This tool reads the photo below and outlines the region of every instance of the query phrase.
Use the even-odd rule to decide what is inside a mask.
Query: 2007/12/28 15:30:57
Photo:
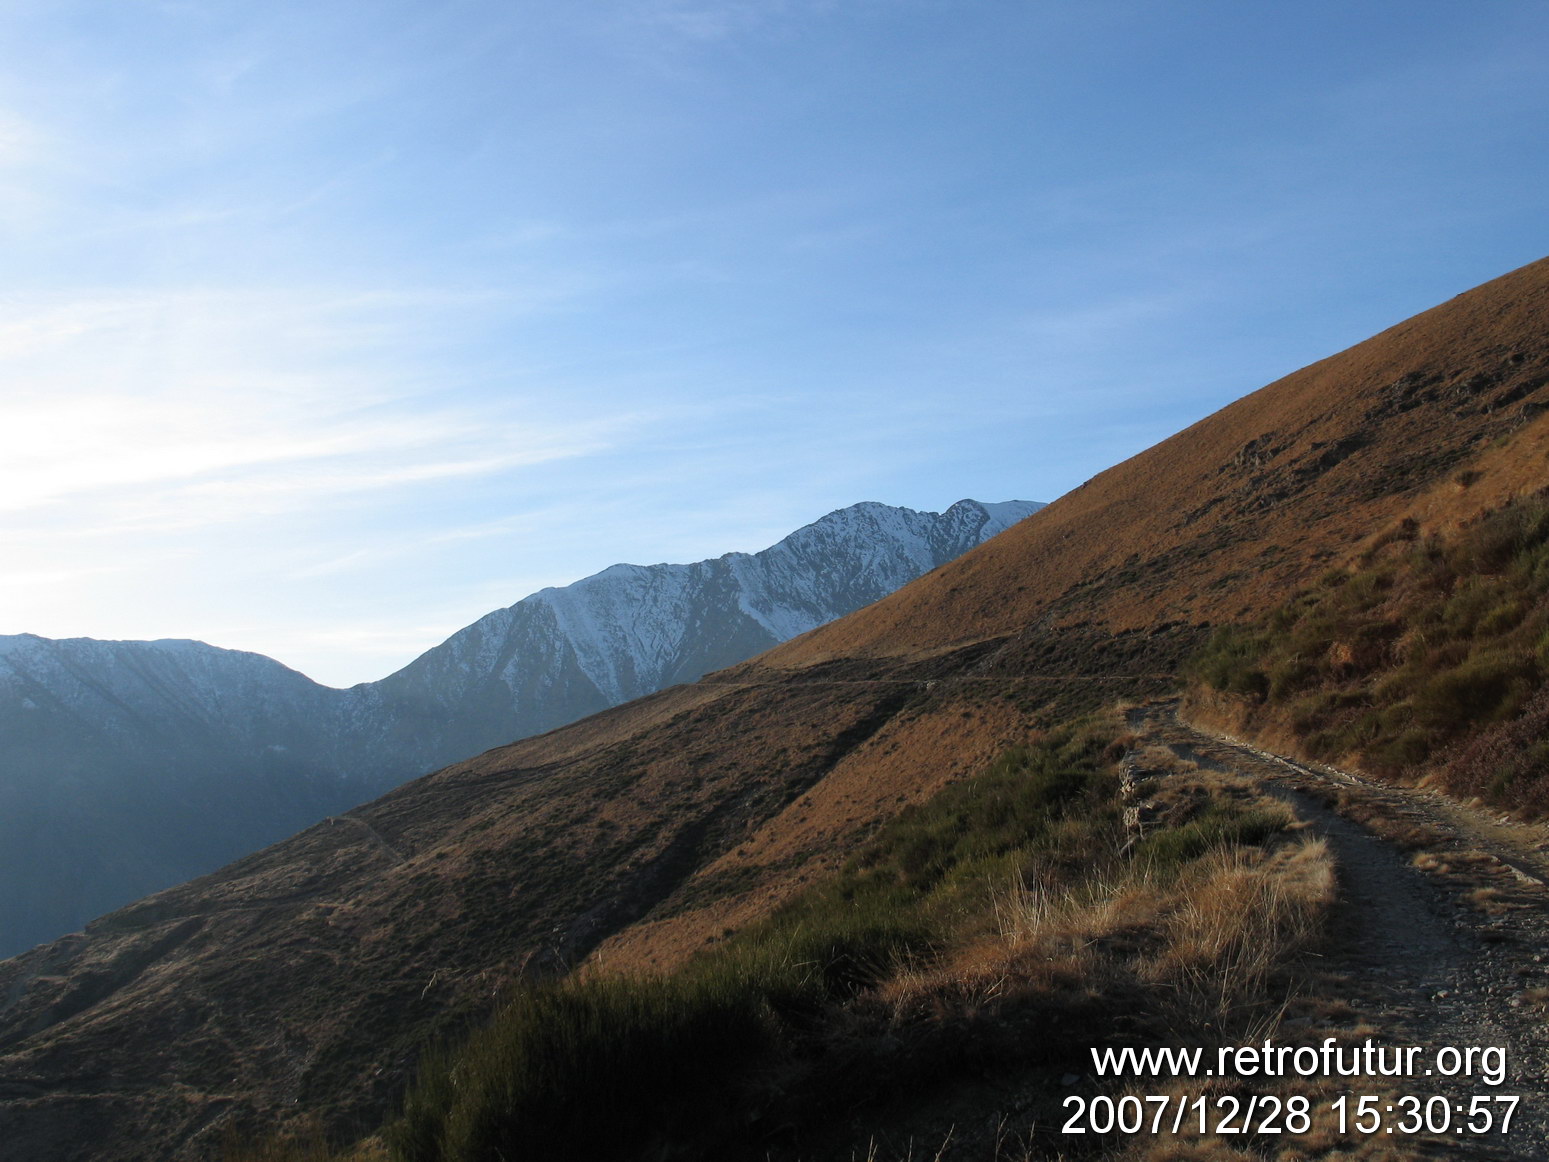
[[[1392,1100],[1368,1094],[1355,1098],[1347,1094],[1316,1107],[1306,1096],[1256,1095],[1245,1100],[1229,1094],[1212,1099],[1182,1095],[1069,1096],[1063,1101],[1064,1108],[1076,1107],[1061,1129],[1063,1134],[1153,1133],[1250,1134],[1303,1134],[1311,1132],[1319,1114],[1334,1118],[1338,1133],[1441,1134],[1461,1132],[1475,1135],[1507,1133],[1521,1097],[1512,1095],[1474,1095],[1466,1104],[1438,1094],[1426,1097],[1407,1095]]]

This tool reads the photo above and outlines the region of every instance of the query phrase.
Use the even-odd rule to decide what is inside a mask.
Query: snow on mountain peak
[[[765,549],[686,564],[617,564],[569,586],[545,589],[473,622],[393,675],[344,690],[325,687],[265,656],[181,638],[129,642],[0,634],[0,780],[68,816],[80,798],[118,803],[131,788],[139,831],[116,816],[113,833],[144,835],[147,846],[119,851],[120,840],[88,831],[56,845],[57,868],[38,883],[68,878],[59,869],[121,860],[124,870],[89,878],[74,898],[61,903],[48,887],[0,900],[0,931],[11,934],[0,956],[72,928],[96,912],[203,871],[428,770],[734,663],[881,597],[1040,507],[1030,503],[960,501],[939,514],[867,501],[828,514]],[[4,853],[26,851],[27,817],[0,815],[0,882],[21,883]],[[214,829],[208,812],[187,809],[193,803],[226,804]]]

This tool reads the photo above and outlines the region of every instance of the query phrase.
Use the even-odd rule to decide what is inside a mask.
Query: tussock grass
[[[1273,982],[1291,954],[1311,948],[1322,931],[1322,920],[1335,896],[1333,864],[1323,841],[1304,841],[1282,847],[1272,853],[1256,848],[1220,845],[1181,872],[1164,899],[1156,900],[1161,929],[1160,948],[1137,969],[1146,981],[1173,987],[1173,999],[1166,1011],[1178,1036],[1196,1035],[1199,1028],[1236,1026],[1250,1014],[1262,1016],[1264,1006],[1277,1000]]]
[[[1057,998],[1073,991],[1098,1002],[1122,1002],[1125,1027],[1145,1027],[1154,1038],[1198,1041],[1202,1030],[1240,1028],[1272,1016],[1284,998],[1279,983],[1290,960],[1316,943],[1334,893],[1333,863],[1322,841],[1289,840],[1271,850],[1223,844],[1187,865],[1161,866],[1141,861],[1114,866],[1067,894],[1021,885],[998,902],[999,938],[970,943],[928,967],[893,977],[881,994],[899,1010],[937,1008],[944,995],[968,1004],[1010,1003],[1016,998]],[[1083,1031],[1097,1041],[1113,1036],[1112,1012]]]

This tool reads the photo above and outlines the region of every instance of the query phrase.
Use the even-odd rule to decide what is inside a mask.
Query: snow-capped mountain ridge
[[[939,515],[868,502],[830,513],[767,549],[687,564],[615,565],[566,587],[544,589],[476,620],[389,677],[342,690],[326,687],[266,656],[185,639],[133,641],[0,635],[0,957],[78,926],[89,916],[208,870],[428,770],[729,665],[884,596],[1041,507],[1024,501],[987,505],[965,499]]]
[[[1040,505],[1026,501],[988,505],[964,499],[938,515],[867,501],[829,514],[758,553],[732,553],[692,564],[616,565],[566,587],[542,589],[505,610],[490,613],[399,673],[408,674],[448,647],[463,657],[465,667],[496,676],[514,691],[523,678],[514,670],[532,649],[566,654],[606,704],[615,704],[735,662],[878,599],[1035,511]]]

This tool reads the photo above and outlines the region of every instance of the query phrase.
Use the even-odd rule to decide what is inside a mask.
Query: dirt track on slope
[[[1236,772],[1256,779],[1290,803],[1312,832],[1327,839],[1338,863],[1341,893],[1320,985],[1326,995],[1346,1001],[1383,1044],[1425,1047],[1421,1060],[1442,1046],[1507,1048],[1506,1080],[1494,1087],[1466,1078],[1419,1077],[1366,1084],[1354,1078],[1351,1092],[1441,1095],[1466,1107],[1473,1096],[1520,1095],[1509,1134],[1394,1136],[1393,1145],[1422,1158],[1549,1159],[1549,1033],[1544,1012],[1549,996],[1549,872],[1541,830],[1497,821],[1428,793],[1371,782],[1345,772],[1300,763],[1179,721],[1175,701],[1152,704],[1132,719],[1148,739],[1203,767]]]

